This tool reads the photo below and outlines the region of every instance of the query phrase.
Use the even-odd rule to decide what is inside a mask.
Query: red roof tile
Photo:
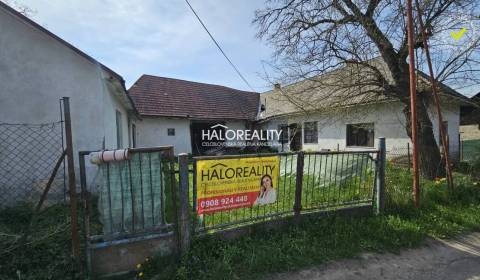
[[[184,117],[204,119],[231,119],[254,120],[256,117],[259,104],[259,93],[238,90],[222,86],[188,81],[176,79],[147,75],[143,75],[137,81],[128,91],[131,96],[137,109],[142,116],[157,116]]]

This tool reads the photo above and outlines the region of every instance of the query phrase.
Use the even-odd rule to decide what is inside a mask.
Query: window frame
[[[117,149],[119,149],[123,148],[123,127],[122,118],[122,114],[119,110],[115,110],[116,130]]]
[[[287,144],[289,141],[289,133],[288,124],[279,124],[278,126],[278,130],[281,131],[281,134],[279,139],[278,140],[279,143],[282,144]]]
[[[136,124],[134,123],[131,124],[132,141],[132,147],[135,148],[136,148],[137,144],[136,141],[137,143],[136,134]]]
[[[346,143],[345,143],[347,148],[353,148],[357,147],[368,148],[374,148],[375,144],[375,123],[373,122],[366,122],[364,123],[354,123],[346,124]],[[367,131],[366,138],[367,136],[367,145],[360,145],[357,138],[356,137],[354,143],[349,143],[351,142],[353,137],[348,134],[351,134],[351,129],[356,126],[366,126],[366,125],[370,126],[371,124],[371,139],[368,139],[369,137],[370,132]],[[366,130],[364,127],[360,127],[361,129]],[[371,144],[368,143],[370,142]]]
[[[167,128],[167,136],[175,136],[176,134],[175,128]],[[172,132],[174,133],[171,133]]]
[[[309,122],[304,122],[303,125],[303,143],[306,144],[318,144],[319,137],[318,136],[318,121],[311,121]],[[308,137],[308,141],[307,143],[307,139]],[[308,128],[308,132],[307,130]]]

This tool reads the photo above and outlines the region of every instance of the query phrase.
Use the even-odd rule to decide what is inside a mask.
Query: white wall
[[[174,154],[185,153],[191,153],[190,120],[183,118],[151,117],[143,117],[141,121],[137,121],[137,146],[140,147],[169,146],[174,146]],[[168,128],[175,128],[175,136],[168,136]]]
[[[109,81],[110,75],[100,67],[41,31],[35,28],[3,9],[0,9],[0,123],[46,123],[60,121],[59,99],[64,96],[70,97],[75,165],[78,165],[77,155],[79,150],[96,150],[101,149],[105,137],[105,145],[107,149],[116,148],[116,135],[115,110],[119,110],[122,114],[123,138],[124,147],[128,146],[128,114],[125,99],[125,92],[121,92],[121,83],[115,79]]]
[[[137,147],[166,146],[174,146],[174,150],[175,154],[184,153],[192,153],[190,128],[191,120],[184,118],[154,117],[143,117],[141,121],[137,121]],[[230,121],[225,121],[225,125],[230,129],[236,130],[239,129],[246,129],[246,121]],[[168,136],[168,128],[175,128],[175,136]],[[208,121],[214,123],[217,121]]]
[[[127,122],[128,114],[125,108],[108,87],[106,79],[110,77],[106,72],[99,67],[57,41],[0,8],[0,121],[15,123],[41,123],[58,121],[60,117],[58,99],[64,96],[70,97],[74,142],[75,150],[82,150],[98,149],[102,147],[103,136],[107,148],[116,148],[115,110],[119,110],[122,114],[124,128],[123,143],[128,146],[128,131]]]
[[[303,143],[304,139],[302,130],[302,139],[303,150],[308,150],[317,151],[323,149],[327,149],[336,150],[338,146],[340,150],[354,150],[360,148],[354,147],[346,147],[346,128],[347,124],[363,123],[374,123],[375,142],[374,147],[377,146],[379,137],[385,137],[387,142],[387,149],[400,148],[406,149],[407,145],[410,141],[405,128],[406,121],[402,110],[403,106],[398,102],[391,102],[372,105],[357,106],[354,108],[340,110],[327,114],[316,114],[276,118],[261,124],[262,127],[270,129],[277,129],[280,124],[302,123],[302,129],[304,128],[303,122],[318,121],[318,144],[309,144]],[[444,121],[448,121],[448,131],[450,142],[450,151],[453,155],[458,152],[459,106],[454,104],[442,107]],[[436,139],[438,136],[438,123],[436,119],[436,114],[430,109],[433,123],[433,127]]]

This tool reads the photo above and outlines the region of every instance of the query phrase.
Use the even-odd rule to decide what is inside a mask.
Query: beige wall
[[[475,140],[480,139],[480,126],[478,125],[464,125],[460,126],[460,134],[461,140]]]

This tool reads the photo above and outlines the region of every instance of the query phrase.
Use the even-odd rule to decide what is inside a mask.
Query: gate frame
[[[170,177],[170,186],[165,185],[164,190],[169,187],[171,191],[173,212],[173,222],[154,228],[133,233],[122,233],[109,235],[110,239],[107,241],[103,240],[106,234],[91,236],[90,225],[90,217],[92,213],[92,207],[91,194],[87,188],[87,177],[85,163],[85,157],[90,154],[101,150],[91,151],[79,151],[79,157],[81,196],[81,207],[83,211],[83,216],[85,260],[87,265],[87,272],[90,276],[92,272],[92,252],[96,249],[106,249],[115,246],[128,246],[134,243],[148,242],[152,243],[156,239],[176,239],[178,222],[177,215],[177,197],[176,195],[177,189],[174,169],[175,165],[174,146],[159,146],[157,147],[150,147],[128,148],[129,153],[140,153],[165,152],[165,157],[169,165],[170,174],[164,174]],[[166,211],[162,214],[166,215]]]

